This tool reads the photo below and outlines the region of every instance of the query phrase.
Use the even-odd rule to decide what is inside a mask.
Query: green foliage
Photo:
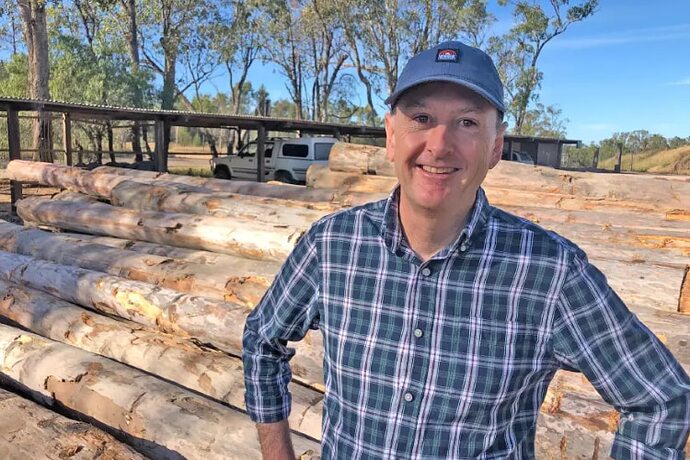
[[[0,62],[0,95],[8,97],[25,98],[29,95],[27,74],[28,76],[28,58],[26,54],[13,54],[8,62]]]
[[[538,60],[545,46],[552,40],[563,33],[573,24],[581,21],[594,14],[599,0],[581,0],[573,6],[569,0],[551,0],[549,12],[538,0],[519,0],[514,4],[513,14],[515,25],[504,36],[492,37],[489,41],[489,52],[493,55],[504,83],[507,96],[507,114],[512,119],[515,133],[522,134],[530,105],[537,103],[539,87],[544,76],[538,67]]]
[[[536,103],[534,107],[526,112],[523,124],[521,135],[530,136],[558,138],[564,139],[566,136],[566,127],[567,119],[562,118],[562,110],[552,105],[546,106],[540,103]]]

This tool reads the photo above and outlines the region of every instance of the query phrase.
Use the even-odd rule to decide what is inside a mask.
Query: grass
[[[200,167],[171,167],[168,171],[169,173],[179,175],[184,175],[202,177],[212,177],[212,171],[207,167],[202,168]]]
[[[631,160],[632,162],[632,171],[660,174],[671,174],[690,175],[690,146],[682,146],[684,147],[656,152],[642,152],[634,154],[624,154],[621,161],[622,171],[630,171]],[[599,162],[599,167],[606,169],[613,169],[616,161],[615,156]]]

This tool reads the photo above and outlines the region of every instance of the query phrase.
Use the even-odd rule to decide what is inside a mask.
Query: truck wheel
[[[281,182],[290,184],[294,184],[295,182],[290,173],[286,171],[279,171],[275,173],[275,180]]]
[[[220,166],[220,167],[215,168],[214,172],[213,173],[213,177],[219,179],[231,179],[231,175],[227,167]]]

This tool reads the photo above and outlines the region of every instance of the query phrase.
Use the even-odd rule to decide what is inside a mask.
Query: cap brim
[[[412,84],[401,88],[396,91],[383,102],[391,107],[396,102],[403,93],[419,85],[432,82],[450,82],[464,87],[480,95],[496,108],[503,113],[505,112],[505,107],[502,101],[498,101],[485,90],[479,86],[471,82],[465,80],[461,80],[457,78],[440,76],[436,76],[416,81]]]

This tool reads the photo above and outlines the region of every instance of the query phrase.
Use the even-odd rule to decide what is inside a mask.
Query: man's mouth
[[[447,167],[436,167],[424,165],[418,165],[418,167],[419,167],[426,172],[434,174],[451,174],[457,171],[458,169],[459,168]]]

